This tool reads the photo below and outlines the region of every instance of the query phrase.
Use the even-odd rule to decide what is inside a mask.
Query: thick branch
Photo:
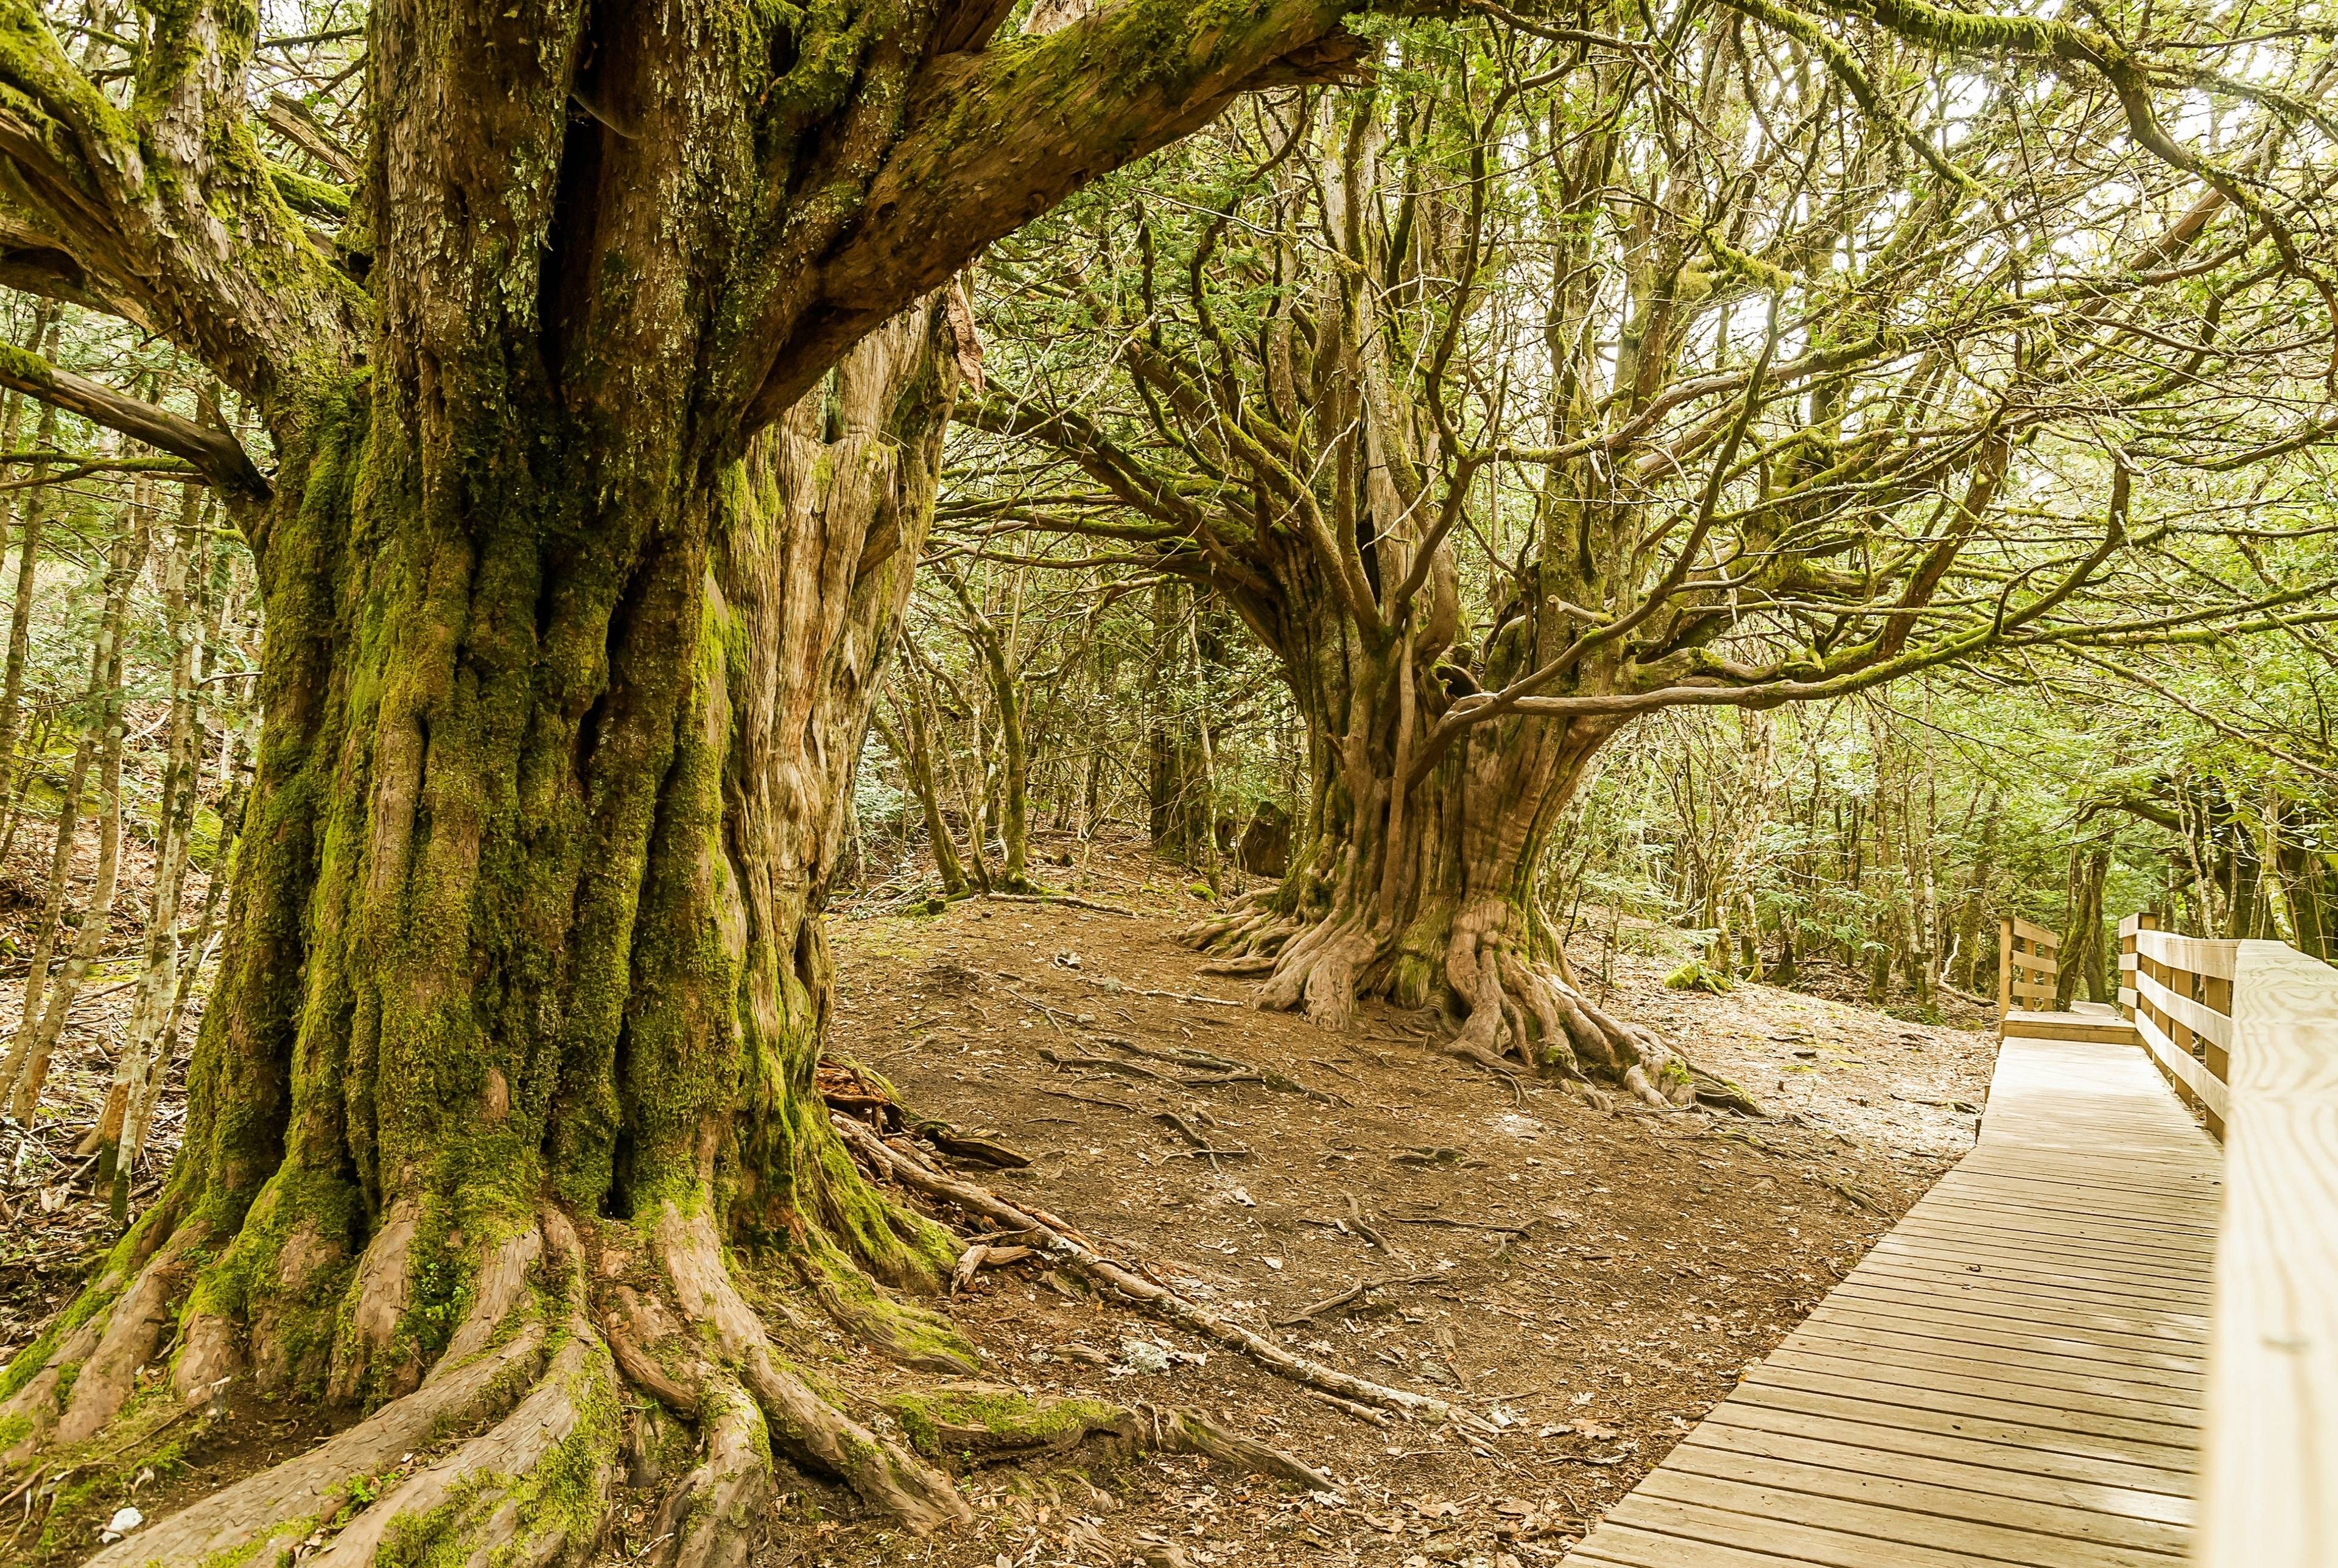
[[[239,441],[225,432],[205,427],[162,408],[124,396],[90,379],[55,367],[39,356],[11,346],[0,345],[0,385],[65,409],[103,426],[121,432],[189,462],[222,488],[265,500],[272,489]]]
[[[821,265],[814,298],[774,301],[780,318],[747,338],[769,356],[747,415],[752,430],[809,391],[838,352],[914,297],[944,282],[983,248],[1095,179],[1179,139],[1218,115],[1240,93],[1303,81],[1334,79],[1351,72],[1364,44],[1340,26],[1346,4],[1299,0],[1196,11],[1184,0],[1125,0],[1044,38],[940,57],[921,75],[909,116],[910,126],[871,185],[858,220]]]

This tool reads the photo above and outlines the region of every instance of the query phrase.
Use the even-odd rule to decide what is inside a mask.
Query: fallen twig
[[[1132,1103],[1108,1099],[1082,1095],[1038,1087],[1036,1092],[1044,1095],[1064,1099],[1079,1103],[1114,1109],[1134,1114],[1142,1114],[1141,1108]]]
[[[1891,1097],[1903,1102],[1927,1107],[1944,1108],[1964,1114],[1980,1114],[1980,1107],[1974,1102],[1959,1099],[1941,1099],[1921,1098],[1895,1093]]]
[[[1131,918],[1144,918],[1140,912],[1122,906],[1089,900],[1070,895],[1047,893],[1029,894],[993,891],[979,896],[989,899],[1000,901],[1060,906],[1115,915]]]
[[[1196,993],[1135,987],[1109,976],[1084,976],[1088,984],[1110,995],[1130,995],[1156,999],[1165,999],[1194,1004],[1240,1008],[1250,1005],[1243,1000],[1222,998]]]
[[[1327,1365],[1293,1354],[1260,1335],[1102,1256],[1071,1227],[1037,1211],[1027,1210],[975,1184],[948,1176],[883,1142],[847,1116],[830,1116],[840,1136],[879,1174],[1003,1225],[1028,1226],[1043,1234],[1042,1249],[1114,1294],[1248,1356],[1268,1368],[1293,1381],[1367,1404],[1456,1423],[1472,1430],[1490,1430],[1474,1413],[1449,1401],[1374,1383]]]
[[[1309,1396],[1331,1406],[1351,1416],[1378,1427],[1386,1428],[1390,1424],[1390,1418],[1383,1413],[1368,1406],[1318,1389],[1309,1388],[1302,1391]]]
[[[1469,1230],[1522,1238],[1529,1233],[1530,1226],[1508,1226],[1430,1216],[1416,1217],[1390,1216],[1397,1223]]]
[[[1429,1270],[1404,1276],[1361,1280],[1335,1296],[1312,1304],[1288,1317],[1273,1320],[1273,1326],[1279,1328],[1292,1327],[1354,1303],[1375,1290],[1421,1283],[1444,1278],[1442,1271]]]
[[[1060,1069],[1086,1068],[1149,1081],[1170,1086],[1183,1086],[1185,1081],[1153,1070],[1139,1063],[1105,1057],[1084,1055],[1065,1055],[1043,1047],[1038,1053],[1041,1059]]]
[[[1061,1028],[1058,1019],[1066,1020],[1077,1024],[1078,1015],[1066,1010],[1059,1009],[1032,998],[1027,997],[1008,987],[1007,994],[1013,998],[1031,1009],[1040,1012],[1052,1025]]]
[[[1362,1238],[1383,1251],[1393,1253],[1396,1250],[1391,1247],[1384,1236],[1363,1219],[1358,1200],[1352,1194],[1345,1194],[1349,1211],[1348,1224]]]
[[[1097,1034],[1094,1037],[1100,1043],[1142,1058],[1204,1070],[1209,1075],[1179,1080],[1186,1087],[1211,1087],[1253,1082],[1281,1093],[1296,1093],[1320,1103],[1344,1106],[1350,1102],[1342,1098],[1304,1084],[1272,1069],[1190,1047],[1149,1047],[1120,1035]]]

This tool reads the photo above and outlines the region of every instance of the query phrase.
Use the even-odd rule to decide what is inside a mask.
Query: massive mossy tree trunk
[[[272,473],[225,432],[8,351],[0,380],[138,436],[210,474],[254,547],[265,601],[264,727],[236,870],[227,952],[191,1067],[186,1142],[167,1184],[76,1303],[0,1383],[0,1465],[136,1467],[165,1424],[178,1445],[259,1396],[371,1412],[318,1448],[143,1529],[103,1561],[220,1563],[322,1531],[318,1562],[581,1556],[621,1469],[661,1478],[668,1559],[738,1562],[759,1527],[775,1453],[836,1477],[915,1529],[966,1515],[948,1481],[799,1375],[737,1278],[802,1284],[833,1316],[907,1362],[968,1366],[953,1336],[878,1286],[929,1287],[954,1254],[947,1234],[879,1199],[843,1154],[812,1085],[830,968],[818,919],[878,666],[899,627],[963,354],[935,293],[980,245],[1093,176],[1193,128],[1247,88],[1341,70],[1356,52],[1331,7],[1294,3],[1208,15],[1135,0],[1039,40],[987,44],[1007,8],[982,0],[900,9],[387,3],[368,24],[365,180],[350,192],[272,162],[247,112],[257,15],[228,4],[159,14],[114,96],[83,74],[30,5],[11,11],[0,64],[6,279],[164,331],[251,401],[274,446]]]
[[[598,558],[576,530],[516,525],[484,541],[428,524],[430,484],[374,481],[419,448],[388,397],[349,401],[325,420],[298,507],[266,551],[268,722],[231,921],[235,955],[197,1050],[187,1149],[165,1192],[9,1407],[18,1452],[88,1442],[129,1403],[137,1369],[170,1345],[172,1406],[236,1387],[381,1407],[330,1447],[142,1534],[138,1553],[197,1556],[248,1540],[416,1446],[416,1424],[503,1421],[504,1439],[409,1482],[385,1520],[480,1494],[443,1528],[484,1531],[506,1500],[478,1485],[524,1439],[591,1494],[618,1465],[625,1367],[709,1428],[709,1455],[755,1470],[760,1440],[725,1449],[721,1423],[733,1418],[919,1524],[953,1517],[962,1505],[932,1471],[827,1406],[791,1369],[731,1284],[725,1249],[752,1250],[889,1346],[947,1359],[950,1343],[864,1283],[930,1286],[952,1254],[943,1234],[873,1199],[841,1159],[810,1087],[829,973],[817,916],[877,665],[896,629],[926,518],[955,375],[935,310],[921,306],[867,340],[734,466],[678,490],[628,564]],[[494,1364],[539,1375],[526,1402],[457,1370],[499,1332]],[[702,1479],[736,1490],[767,1484],[745,1472]]]

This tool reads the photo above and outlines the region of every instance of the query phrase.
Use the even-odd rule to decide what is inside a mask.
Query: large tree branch
[[[266,407],[276,406],[309,370],[339,368],[354,351],[368,309],[360,291],[318,250],[287,201],[286,186],[307,206],[335,210],[331,188],[284,176],[259,151],[243,96],[248,18],[206,4],[158,15],[153,43],[136,63],[137,83],[129,108],[117,107],[68,56],[31,0],[0,0],[0,28],[10,43],[0,54],[0,202],[13,211],[0,226],[38,244],[11,243],[37,291],[110,311],[163,334]]]
[[[82,376],[54,367],[37,354],[0,343],[0,384],[135,438],[187,461],[224,490],[265,500],[272,489],[239,441],[228,433],[203,426],[161,407],[123,395]]]
[[[1351,5],[1336,0],[1272,0],[1258,5],[1194,9],[1187,0],[1123,0],[1054,34],[942,56],[919,75],[906,118],[907,129],[870,185],[857,218],[820,261],[809,289],[781,289],[746,338],[752,357],[746,428],[755,429],[810,390],[838,352],[918,295],[946,281],[986,246],[1094,180],[1206,124],[1244,91],[1351,74],[1364,45],[1340,25]]]

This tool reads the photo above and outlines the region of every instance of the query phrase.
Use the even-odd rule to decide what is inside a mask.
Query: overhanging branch
[[[0,345],[0,385],[63,408],[185,460],[221,488],[264,500],[273,493],[270,485],[239,441],[225,432],[203,426],[162,408],[123,395],[77,374],[55,367],[39,356],[11,346]]]

